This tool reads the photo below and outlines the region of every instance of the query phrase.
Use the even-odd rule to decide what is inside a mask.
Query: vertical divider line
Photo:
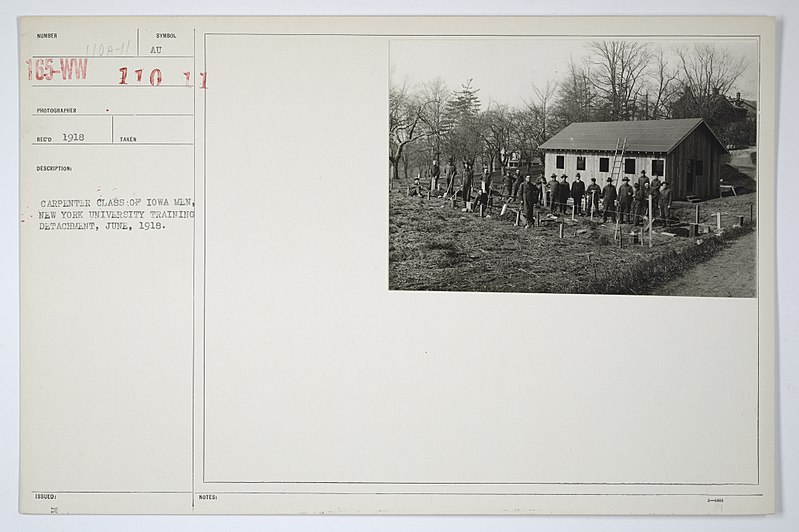
[[[196,247],[196,215],[192,220],[192,311],[191,315],[192,325],[192,348],[191,352],[192,360],[191,401],[191,487],[192,491],[191,500],[191,508],[195,508],[195,471],[196,467],[195,458],[195,390],[196,384],[195,380],[196,350]],[[192,109],[193,127],[192,174],[193,181],[192,200],[196,207],[196,123],[196,95],[197,87],[195,82],[192,92],[193,105]],[[193,46],[193,74],[196,75],[196,27],[192,32]]]

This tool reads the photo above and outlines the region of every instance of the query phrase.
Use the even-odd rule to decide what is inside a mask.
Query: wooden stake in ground
[[[640,245],[643,246],[644,246],[644,230],[643,225],[640,230]]]
[[[648,198],[649,216],[649,247],[652,248],[652,238],[654,218],[653,203],[653,199],[651,193]]]
[[[722,227],[721,226],[721,214],[719,211],[717,214],[716,212],[717,222],[717,230],[720,231]]]
[[[428,200],[432,199],[431,198],[431,190],[428,190],[427,197]]]
[[[592,192],[591,199],[590,220],[593,221],[594,215],[594,205],[595,205],[594,201],[595,193],[596,193],[593,189]]]
[[[481,204],[479,208],[479,214],[481,218],[484,217],[484,208],[482,204]]]
[[[562,239],[564,235],[564,224],[565,223],[561,222],[559,224],[559,238],[561,238]]]
[[[519,209],[517,212],[516,220],[514,226],[519,226],[520,222],[521,211]]]

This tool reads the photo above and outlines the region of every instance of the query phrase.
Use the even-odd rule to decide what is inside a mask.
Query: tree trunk
[[[392,187],[398,179],[399,175],[398,176],[399,170],[399,158],[391,158],[390,160],[392,172],[391,173],[391,181]]]

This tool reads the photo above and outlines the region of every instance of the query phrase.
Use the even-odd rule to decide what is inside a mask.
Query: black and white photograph
[[[389,288],[393,290],[605,294],[748,298],[757,296],[757,182],[759,71],[757,38],[575,37],[550,38],[470,37],[434,39],[395,39],[390,42],[389,145]]]

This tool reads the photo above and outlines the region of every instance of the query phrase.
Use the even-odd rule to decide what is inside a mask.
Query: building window
[[[635,174],[636,172],[636,167],[635,162],[637,161],[633,158],[625,158],[624,163],[624,173],[627,174]]]
[[[602,172],[609,172],[609,158],[607,157],[600,157],[599,160],[599,171]]]
[[[557,155],[556,158],[556,168],[559,169],[564,169],[565,167],[565,156],[561,155]]]
[[[664,177],[664,160],[660,159],[652,159],[652,168],[651,173],[653,176]]]
[[[700,176],[704,175],[703,174],[703,162],[702,160],[698,160],[694,162],[695,175]]]
[[[583,156],[577,156],[576,159],[576,170],[581,171],[585,171],[586,167],[586,158]]]

